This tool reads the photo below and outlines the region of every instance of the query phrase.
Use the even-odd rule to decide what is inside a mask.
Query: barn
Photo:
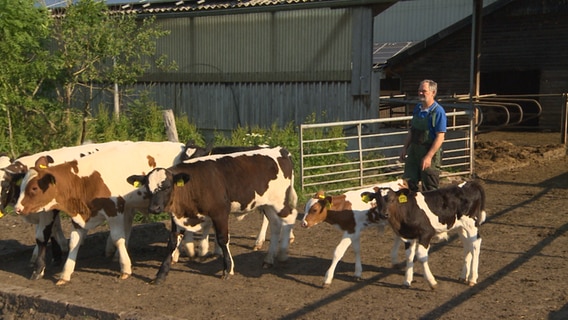
[[[377,118],[378,112],[379,81],[372,71],[373,29],[373,18],[398,0],[267,0],[225,1],[217,0],[153,1],[108,0],[107,4],[114,10],[135,13],[140,17],[155,16],[156,22],[171,33],[159,40],[157,55],[164,54],[177,63],[178,70],[165,72],[153,68],[134,85],[134,91],[146,90],[159,105],[187,118],[206,134],[213,132],[228,132],[238,127],[255,126],[267,128],[275,124],[282,127],[292,122],[297,124],[305,122],[308,117],[326,115],[327,121]],[[106,95],[105,100],[112,106],[112,97]]]
[[[493,95],[525,97],[537,100],[542,107],[542,112],[536,120],[524,123],[525,128],[530,127],[548,131],[564,131],[566,119],[565,111],[568,82],[568,43],[565,38],[568,31],[568,1],[497,0],[483,8],[481,23],[479,70],[480,74],[479,89],[480,95]],[[400,83],[399,92],[414,96],[419,80],[426,78],[435,79],[439,85],[439,95],[448,97],[460,95],[468,95],[470,91],[470,76],[472,33],[472,18],[469,16],[431,36],[389,59],[380,69],[385,82]],[[528,113],[534,110],[524,110]]]

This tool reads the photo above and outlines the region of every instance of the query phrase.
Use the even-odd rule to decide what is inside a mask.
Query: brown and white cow
[[[128,278],[131,273],[131,262],[125,245],[130,233],[135,208],[144,212],[148,206],[148,199],[138,192],[133,191],[125,179],[132,174],[144,174],[159,166],[169,166],[179,162],[179,157],[184,148],[183,144],[171,142],[136,142],[126,145],[104,150],[89,156],[54,166],[47,166],[43,157],[38,160],[35,167],[30,169],[24,178],[21,186],[22,191],[15,207],[17,213],[25,215],[46,210],[60,210],[65,212],[71,217],[73,224],[69,245],[69,255],[63,269],[58,285],[67,283],[70,279],[75,267],[79,246],[89,230],[107,221],[110,229],[110,236],[119,254],[122,280]]]
[[[373,210],[381,211],[379,213],[387,216],[390,224],[395,233],[411,244],[406,246],[406,268],[404,285],[410,288],[413,278],[414,255],[422,263],[424,271],[424,277],[432,289],[438,285],[429,267],[428,260],[428,252],[431,241],[435,238],[446,237],[448,231],[457,230],[464,247],[464,264],[459,278],[472,286],[477,283],[481,238],[479,234],[479,227],[486,219],[485,202],[485,191],[478,181],[470,181],[459,185],[454,185],[431,191],[421,192],[414,192],[408,189],[402,189],[398,191],[389,191],[387,195],[383,197],[376,192],[375,197],[379,205]]]
[[[198,145],[193,141],[188,141],[185,146],[185,150],[181,159],[183,162],[200,157],[212,155],[225,154],[257,150],[262,148],[266,148],[269,146],[221,146],[211,147],[213,146],[202,147]],[[257,235],[253,249],[254,251],[261,250],[266,239],[266,235],[269,223],[268,218],[263,213],[263,219],[261,227]],[[192,248],[192,238],[187,239],[184,236],[184,241],[187,241],[187,248]],[[292,228],[290,231],[290,243],[294,243],[295,236]]]
[[[20,191],[20,183],[30,167],[34,166],[37,159],[43,156],[48,156],[50,165],[58,164],[87,156],[103,150],[123,146],[133,142],[127,141],[113,141],[109,142],[67,147],[46,151],[30,155],[22,156],[0,167],[0,209],[4,209],[8,205],[14,205],[19,197]],[[68,252],[68,242],[62,230],[60,218],[58,210],[49,210],[23,216],[24,221],[36,225],[36,244],[30,260],[30,264],[35,266],[31,279],[34,280],[42,277],[45,266],[45,250],[48,242],[51,237],[52,243],[53,259],[56,264],[60,264],[62,257],[62,252]]]
[[[261,208],[270,221],[271,239],[279,239],[280,241],[271,241],[268,253],[264,260],[264,267],[270,267],[274,262],[274,258],[278,255],[278,261],[287,260],[290,230],[294,225],[297,215],[296,205],[297,196],[293,186],[293,166],[291,156],[285,148],[275,147],[230,154],[201,157],[167,168],[156,168],[147,175],[133,175],[127,180],[135,186],[144,186],[144,189],[138,189],[141,194],[147,192],[151,194],[149,212],[170,212],[174,223],[182,230],[196,219],[202,219],[205,215],[212,220],[215,229],[217,245],[222,249],[224,266],[222,278],[225,279],[234,274],[234,264],[229,249],[229,214],[234,213],[243,215]],[[162,283],[170,270],[171,254],[178,245],[178,234],[173,227],[168,246],[169,253],[164,260],[153,283]]]
[[[361,279],[362,269],[360,250],[360,242],[361,232],[370,227],[378,227],[382,233],[387,221],[379,219],[378,212],[370,210],[377,204],[373,202],[374,196],[378,189],[372,188],[365,188],[365,189],[350,191],[340,195],[325,195],[323,191],[318,192],[315,196],[307,201],[302,222],[302,227],[309,228],[325,221],[344,233],[334,252],[332,262],[325,275],[323,284],[323,288],[327,288],[331,285],[336,267],[348,248],[352,245],[355,255],[355,266],[354,277],[357,281]],[[403,181],[394,181],[380,184],[379,183],[378,187],[397,190]],[[391,255],[395,260],[398,252],[398,247],[400,243],[397,236]]]

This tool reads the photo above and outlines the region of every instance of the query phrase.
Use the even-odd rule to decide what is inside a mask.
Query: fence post
[[[561,143],[565,146],[567,145],[568,125],[568,93],[563,93],[562,96],[563,98],[561,110]]]
[[[163,111],[163,117],[165,125],[167,137],[168,137],[168,141],[175,142],[179,142],[178,137],[177,130],[175,122],[175,118],[172,109],[168,109]]]

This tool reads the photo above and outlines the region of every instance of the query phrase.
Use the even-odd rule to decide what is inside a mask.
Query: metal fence
[[[396,117],[364,120],[300,125],[300,145],[301,187],[303,192],[321,189],[332,192],[363,188],[399,178],[403,172],[403,164],[399,162],[399,155],[408,131],[408,124],[411,116]],[[443,146],[442,177],[471,175],[473,171],[473,123],[470,108],[462,104],[444,105],[448,119],[446,138]]]

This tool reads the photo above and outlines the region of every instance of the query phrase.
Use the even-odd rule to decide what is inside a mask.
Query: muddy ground
[[[28,263],[34,241],[32,227],[13,214],[0,219],[0,318],[9,319],[259,319],[568,319],[568,161],[564,148],[558,145],[560,135],[495,133],[478,137],[476,166],[478,178],[486,188],[488,219],[481,229],[482,243],[479,283],[471,288],[457,281],[461,267],[462,247],[455,235],[448,241],[433,245],[430,251],[430,266],[439,283],[435,291],[430,290],[422,275],[420,266],[416,267],[415,281],[410,289],[402,287],[403,271],[390,266],[389,253],[393,236],[389,229],[381,236],[376,229],[365,230],[362,240],[363,281],[353,281],[354,255],[350,249],[337,267],[335,278],[329,290],[321,288],[324,273],[329,266],[333,250],[341,237],[341,233],[326,224],[306,230],[296,225],[296,241],[290,246],[290,261],[267,270],[260,268],[266,251],[252,251],[255,235],[261,223],[261,216],[252,214],[242,221],[231,220],[231,249],[235,262],[235,275],[227,281],[220,280],[221,260],[213,259],[200,263],[183,258],[172,269],[165,283],[159,286],[149,284],[165,254],[169,223],[158,223],[135,226],[129,251],[133,262],[133,276],[125,281],[117,280],[119,264],[103,257],[104,241],[108,234],[104,227],[92,232],[80,252],[75,272],[70,283],[62,287],[55,287],[57,267],[49,266],[44,279],[36,281],[27,280],[31,273]],[[69,229],[69,220],[64,220],[64,227]]]

